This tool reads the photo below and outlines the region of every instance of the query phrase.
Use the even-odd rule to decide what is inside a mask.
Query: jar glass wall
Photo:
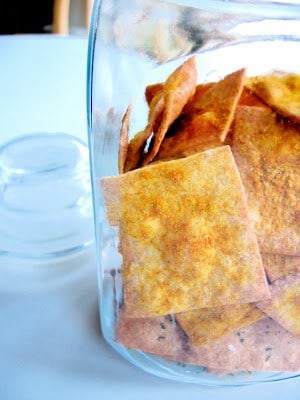
[[[123,318],[124,292],[134,291],[143,278],[146,291],[152,280],[139,263],[145,264],[142,256],[136,261],[135,255],[126,250],[128,228],[122,219],[125,199],[133,199],[122,187],[140,182],[140,169],[153,171],[151,177],[161,183],[161,169],[173,165],[176,172],[189,168],[189,156],[196,157],[204,149],[186,152],[163,161],[166,167],[159,166],[159,160],[154,158],[156,167],[146,166],[136,163],[135,171],[120,174],[120,132],[129,133],[129,141],[139,132],[144,131],[151,118],[151,101],[145,97],[145,89],[157,83],[166,83],[169,77],[173,76],[173,87],[165,94],[166,98],[182,83],[184,96],[188,90],[188,78],[172,75],[193,57],[197,73],[197,85],[212,85],[239,71],[245,72],[228,112],[234,120],[228,119],[228,137],[222,141],[222,146],[211,146],[218,160],[232,150],[230,139],[238,105],[259,108],[260,104],[238,103],[247,78],[279,73],[285,75],[300,74],[300,63],[297,58],[300,48],[300,6],[296,3],[228,1],[197,1],[101,0],[94,4],[89,42],[87,95],[88,107],[89,139],[98,259],[100,315],[103,334],[108,343],[133,364],[153,374],[175,380],[221,386],[239,385],[285,379],[299,376],[300,362],[300,338],[278,324],[278,319],[267,313],[256,322],[242,324],[214,342],[203,345],[210,354],[215,349],[220,358],[191,356],[191,338],[181,324],[176,312],[165,312],[133,314]],[[283,341],[293,341],[293,347],[280,347],[277,340],[261,339],[256,329],[276,335],[276,328]],[[167,127],[166,138],[179,131],[174,124],[181,117],[181,127],[190,117],[182,116],[185,104]],[[178,252],[181,245],[190,251],[190,231],[178,230],[174,235],[181,244],[173,252]],[[128,174],[134,178],[115,180],[117,184],[103,189],[101,178]],[[285,124],[291,124],[285,129],[299,131],[299,121],[279,112],[275,119],[282,118]],[[275,246],[274,255],[292,257],[297,265],[298,250],[282,250],[282,246]],[[218,90],[214,101],[202,101],[213,108],[196,112],[211,113],[216,102],[227,104],[231,91],[220,100]],[[143,152],[151,151],[156,129],[152,124]],[[232,202],[237,206],[237,196],[243,196],[242,202],[250,202],[244,192],[246,184],[242,177],[242,184]],[[279,198],[294,180],[282,180],[276,189]],[[277,294],[276,284],[266,273],[265,288]],[[274,118],[275,107],[257,96],[262,105],[258,119],[268,106]],[[113,224],[107,213],[111,206],[122,220]],[[260,245],[261,270],[265,271],[264,253],[274,253],[270,245],[265,252]],[[211,301],[206,308],[227,306],[233,303],[227,299],[224,303]],[[130,282],[128,275],[134,258],[136,283]],[[260,302],[259,296],[240,299],[238,304]],[[292,172],[299,171],[299,158],[296,154],[292,162]],[[137,220],[144,215],[138,208],[129,217]],[[191,210],[184,206],[182,211],[188,224]],[[208,221],[219,216],[219,211],[214,214],[205,214]],[[155,291],[162,286],[161,281],[151,282]],[[147,247],[141,252],[149,263],[154,262],[146,253]],[[174,199],[166,194],[171,203],[170,207],[178,205]],[[230,229],[225,241],[234,241]],[[228,362],[234,352],[239,353],[235,361]],[[137,187],[141,202],[152,200],[142,196]],[[296,266],[290,275],[298,279]],[[211,180],[222,171],[213,170]],[[169,258],[165,245],[162,258]],[[242,168],[238,164],[237,183]],[[215,243],[212,249],[217,253],[219,244]],[[144,244],[140,234],[137,246]],[[273,356],[279,358],[275,364],[270,361]],[[238,347],[231,340],[235,334]],[[249,223],[255,225],[250,212]],[[120,228],[124,236],[120,244]],[[255,117],[250,113],[247,123]],[[140,220],[136,226],[147,225]],[[160,193],[169,191],[166,185]],[[156,198],[156,206],[163,202]],[[177,191],[183,191],[181,182]],[[283,361],[286,357],[289,361],[285,366]],[[265,313],[265,309],[260,306],[259,311]],[[170,141],[172,147],[179,143]],[[204,163],[200,154],[198,162]],[[298,138],[295,145],[299,150]],[[227,325],[225,318],[221,325]],[[194,304],[190,309],[198,309]],[[295,348],[293,354],[287,352]],[[187,264],[193,264],[189,258]]]

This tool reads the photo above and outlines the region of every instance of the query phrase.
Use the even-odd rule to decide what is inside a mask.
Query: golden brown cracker
[[[253,106],[262,107],[264,108],[268,107],[265,103],[260,100],[251,90],[246,87],[244,87],[244,88],[239,99],[238,105]]]
[[[126,160],[124,168],[125,172],[132,170],[140,166],[150,163],[155,156],[158,150],[166,132],[171,124],[180,114],[184,106],[195,91],[197,75],[195,57],[191,57],[181,65],[167,78],[166,82],[157,86],[152,85],[145,93],[146,98],[149,102],[149,109],[148,122],[144,130],[137,133],[129,143]],[[151,135],[153,135],[148,151],[146,153],[146,144]]]
[[[173,72],[168,78],[163,86],[164,109],[160,123],[156,131],[153,132],[152,143],[150,149],[144,156],[142,163],[142,165],[147,165],[153,160],[158,151],[166,133],[172,123],[178,118],[189,99],[194,95],[196,87],[197,77],[197,71],[195,57],[191,57]]]
[[[272,74],[256,76],[248,78],[246,86],[254,93],[272,108],[285,117],[296,123],[300,123],[300,75],[293,73],[282,73],[278,72]]]
[[[219,82],[212,84],[210,83],[198,90],[195,96],[180,119],[174,123],[169,134],[162,143],[155,160],[165,160],[183,157],[211,148],[222,146],[228,132],[234,116],[234,111],[240,97],[246,77],[246,71],[243,69],[228,75]]]
[[[291,255],[300,255],[299,225],[300,219],[300,181],[299,177],[300,159],[300,135],[299,128],[277,117],[271,110],[258,107],[239,106],[236,110],[231,147],[240,172],[243,184],[245,189],[252,220],[255,226],[261,252]]]
[[[164,88],[164,83],[155,83],[147,86],[145,90],[145,98],[149,106],[151,103],[152,99],[158,95],[162,95]]]
[[[246,69],[240,69],[226,76],[221,80],[217,82],[207,91],[195,101],[193,106],[194,112],[201,113],[211,113],[214,115],[213,120],[218,120],[218,131],[217,136],[223,143],[225,139],[230,125],[232,121],[235,109],[241,95],[246,79]]]
[[[183,115],[187,115],[192,113],[196,111],[197,109],[197,105],[203,95],[217,83],[215,82],[206,82],[208,83],[203,83],[197,84],[196,88],[195,93],[190,99],[184,107],[182,113]]]
[[[140,131],[133,137],[129,143],[127,150],[127,154],[124,166],[124,173],[134,169],[138,167],[143,159],[145,146],[147,141],[151,135],[154,127],[164,108],[164,98],[158,95],[158,96],[153,98],[150,108],[149,113],[148,123],[144,130]]]
[[[234,304],[225,306],[205,308],[199,309],[177,314],[175,316],[183,330],[184,330],[193,344],[197,346],[201,346],[217,340],[229,333],[252,323],[266,317],[266,316],[254,303],[248,303],[244,304]]]
[[[195,114],[188,116],[184,116],[172,126],[170,131],[171,135],[165,138],[161,145],[160,149],[154,161],[165,161],[185,157],[209,149],[219,147],[225,145],[218,138],[215,133],[217,121],[212,113],[208,112],[203,114]]]
[[[113,211],[120,214],[120,251],[123,257],[122,272],[123,276],[124,298],[127,316],[134,317],[157,316],[206,307],[245,302],[251,302],[270,296],[258,248],[255,234],[251,226],[245,197],[239,174],[228,145],[183,159],[160,163],[125,174],[118,177],[104,178],[102,182],[109,220],[114,222]],[[108,196],[114,191],[119,192],[119,211],[114,201],[112,206]]]

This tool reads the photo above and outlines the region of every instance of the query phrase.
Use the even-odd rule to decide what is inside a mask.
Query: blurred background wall
[[[48,33],[51,29],[53,14],[53,0],[0,0],[0,34],[13,34],[36,33]]]
[[[0,34],[31,34],[52,33],[52,32],[64,34],[86,35],[89,27],[90,16],[93,0],[71,0],[67,1],[61,0],[0,0]],[[60,9],[59,13],[54,14],[54,2],[56,5],[56,11]],[[56,19],[54,25],[54,15],[64,16]],[[68,10],[67,15],[63,10]],[[65,20],[65,15],[67,19]]]

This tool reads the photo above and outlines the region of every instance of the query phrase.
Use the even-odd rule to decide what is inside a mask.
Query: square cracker
[[[143,318],[121,318],[117,330],[117,340],[128,348],[135,349],[163,356],[173,361],[208,367],[228,372],[235,371],[277,371],[296,372],[300,371],[300,339],[287,331],[270,318],[266,318],[231,333],[214,342],[200,347],[193,345],[178,325],[168,316],[163,317]]]
[[[287,330],[293,334],[300,337],[300,271],[299,271],[277,280],[270,285],[271,299],[256,303],[258,307],[273,319],[275,320]]]
[[[245,189],[252,221],[254,222],[261,252],[291,255],[300,255],[300,181],[299,177],[300,159],[300,128],[280,119],[268,108],[240,106],[236,109],[231,147],[240,172]]]
[[[247,205],[239,174],[229,146],[224,146],[182,159],[156,164],[115,177],[103,178],[101,182],[107,209],[107,216],[110,224],[119,224],[120,243],[119,248],[123,258],[122,270],[125,308],[128,317],[144,317],[164,315],[206,307],[220,306],[227,304],[253,302],[270,296],[255,234],[250,223]]]

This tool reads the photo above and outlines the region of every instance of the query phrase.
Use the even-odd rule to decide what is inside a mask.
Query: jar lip
[[[241,13],[245,12],[253,14],[276,18],[283,18],[300,19],[300,4],[299,0],[261,0],[258,2],[255,0],[207,0],[200,3],[199,0],[166,0],[166,2],[184,6],[199,8],[199,7],[203,10],[214,10],[232,13]]]

